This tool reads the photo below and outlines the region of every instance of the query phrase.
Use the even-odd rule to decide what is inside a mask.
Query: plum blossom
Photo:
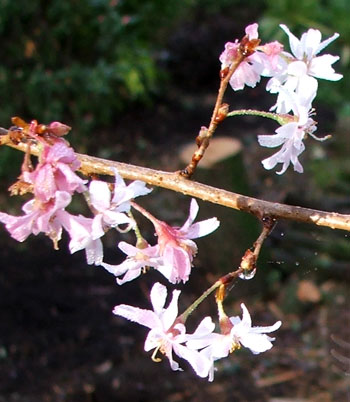
[[[288,113],[292,108],[289,103],[285,103],[282,89],[289,92],[294,92],[299,96],[314,98],[318,88],[318,83],[316,78],[336,81],[342,78],[342,75],[335,72],[332,66],[340,57],[327,54],[321,56],[317,56],[321,51],[333,41],[339,37],[338,33],[321,42],[321,31],[314,29],[310,29],[305,33],[303,33],[300,40],[292,34],[286,25],[281,24],[280,27],[288,35],[290,46],[292,53],[284,52],[281,53],[277,69],[275,74],[271,74],[272,77],[267,84],[267,90],[273,93],[279,93],[276,104],[270,110],[276,109],[277,113]]]
[[[254,87],[260,82],[261,76],[271,75],[277,66],[277,56],[281,53],[283,46],[276,41],[262,46],[257,46],[254,53],[243,60],[237,68],[230,79],[230,85],[235,90],[239,90],[243,89],[245,85],[252,87]],[[227,42],[225,45],[225,49],[222,53],[219,58],[222,70],[231,65],[238,57],[238,55],[240,44],[238,40],[234,42]],[[246,35],[250,41],[256,40],[258,45],[258,23],[253,23],[255,24],[248,25],[245,30]]]
[[[193,334],[188,336],[187,346],[196,350],[203,349],[199,352],[203,357],[211,361],[211,367],[209,371],[209,381],[213,381],[214,375],[214,362],[222,358],[226,357],[235,350],[243,346],[250,349],[255,355],[266,351],[272,348],[274,339],[266,334],[277,330],[282,325],[281,321],[276,322],[274,325],[265,327],[253,327],[251,317],[246,307],[242,302],[241,306],[243,314],[242,319],[239,317],[230,317],[224,316],[220,321],[222,332],[221,334],[216,333],[212,333],[213,329],[213,323],[208,316],[205,322],[203,319],[201,329]]]
[[[134,279],[141,275],[141,272],[145,270],[148,267],[152,267],[156,269],[163,264],[163,260],[159,253],[159,245],[151,246],[147,244],[147,246],[143,248],[136,247],[124,242],[119,242],[118,247],[128,256],[120,265],[113,265],[105,263],[100,264],[108,271],[116,276],[126,275],[121,279],[117,278],[117,283],[121,285]]]
[[[81,165],[77,158],[73,149],[63,142],[58,142],[51,146],[45,145],[43,150],[39,158],[39,162],[33,172],[23,172],[23,177],[26,182],[33,184],[35,198],[45,203],[55,197],[57,191],[65,191],[71,195],[75,192],[82,192],[86,191],[85,180],[81,179],[75,172]]]
[[[148,194],[151,190],[145,187],[145,183],[140,181],[136,181],[127,186],[115,169],[115,185],[113,197],[107,183],[96,180],[91,182],[89,188],[89,199],[91,208],[95,214],[94,218],[90,218],[80,215],[76,216],[68,213],[67,211],[58,211],[57,216],[64,229],[68,232],[70,237],[69,248],[72,254],[80,250],[85,250],[88,265],[89,264],[101,265],[103,261],[103,245],[101,239],[108,228],[117,226],[123,224],[133,225],[135,222],[124,213],[130,210],[130,199],[142,195]]]
[[[134,221],[124,213],[130,211],[130,200],[136,197],[149,194],[152,190],[147,188],[145,183],[141,181],[134,181],[127,186],[122,178],[116,169],[113,169],[115,174],[115,184],[113,197],[108,185],[106,182],[95,180],[90,183],[89,192],[90,204],[95,213],[95,216],[93,222],[93,238],[98,238],[103,236],[105,232],[104,228],[113,227],[117,227],[122,224],[134,225]]]
[[[34,198],[23,205],[22,210],[26,213],[22,216],[14,216],[1,212],[0,213],[0,221],[5,224],[6,228],[14,239],[20,242],[25,241],[30,234],[38,235],[40,233],[44,233],[52,239],[56,249],[58,241],[61,239],[62,228],[62,224],[57,216],[58,212],[63,210],[71,201],[71,197],[69,193],[62,191],[57,191],[54,198],[50,201],[46,203],[42,203],[38,200]]]
[[[296,94],[286,92],[285,95],[287,102],[291,104],[295,116],[290,116],[290,121],[275,130],[276,134],[272,135],[259,135],[258,137],[259,145],[272,148],[282,145],[281,149],[270,157],[263,160],[262,163],[265,169],[269,170],[274,168],[278,163],[282,163],[282,169],[277,174],[283,174],[287,169],[291,162],[296,172],[303,173],[303,168],[298,158],[301,153],[305,150],[304,139],[308,134],[317,139],[313,134],[316,129],[316,122],[309,117],[309,101],[305,100],[308,106],[303,106],[301,101],[298,99]],[[286,91],[282,90],[281,94]]]
[[[152,288],[150,296],[153,310],[142,309],[124,304],[115,306],[113,313],[144,326],[150,329],[145,341],[144,350],[147,352],[154,349],[152,359],[158,363],[161,359],[155,357],[159,351],[169,359],[171,369],[175,371],[182,370],[179,365],[173,358],[173,352],[179,357],[188,361],[199,377],[207,377],[210,366],[210,361],[200,354],[197,350],[191,349],[183,345],[187,338],[185,325],[178,318],[178,300],[181,292],[178,290],[173,290],[172,299],[167,308],[164,308],[167,295],[167,291],[166,287],[159,283],[155,283]]]
[[[76,216],[69,213],[66,211],[62,210],[57,212],[57,217],[64,228],[70,235],[69,249],[72,254],[80,250],[85,250],[87,262],[90,265],[94,264],[99,265],[103,262],[103,247],[101,239],[95,236],[93,232],[93,219],[85,217],[81,215]]]
[[[163,259],[163,264],[157,267],[158,271],[162,273],[171,283],[176,283],[181,281],[185,282],[189,279],[193,258],[197,252],[197,247],[193,239],[208,235],[218,228],[220,223],[215,217],[197,223],[193,223],[199,211],[199,207],[196,200],[192,199],[188,218],[181,228],[176,227],[172,227],[166,223],[155,218],[149,213],[139,206],[135,207],[149,219],[154,225],[158,238],[159,254]]]

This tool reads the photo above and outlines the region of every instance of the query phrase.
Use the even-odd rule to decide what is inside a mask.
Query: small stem
[[[244,271],[241,267],[237,270],[229,273],[223,276],[218,280],[209,288],[197,299],[177,318],[184,324],[188,317],[199,305],[201,303],[214,291],[221,286],[225,285],[226,286],[234,279],[240,274]]]
[[[197,299],[179,316],[180,321],[184,323],[185,323],[188,317],[199,305],[202,302],[214,291],[222,284],[221,280],[220,279],[217,281],[209,288]]]
[[[276,219],[275,219],[271,217],[264,217],[262,220],[263,224],[263,228],[261,233],[258,238],[255,242],[253,246],[254,248],[254,254],[257,258],[259,254],[263,243],[268,236],[276,225]]]
[[[136,240],[136,245],[138,248],[142,248],[143,247],[138,247],[144,245],[147,247],[147,243],[143,237],[138,226],[136,221],[131,211],[130,212],[129,210],[128,215],[135,223],[133,230],[135,232]]]
[[[159,222],[154,216],[138,204],[133,201],[130,202],[130,203],[132,207],[142,214],[145,217],[149,220],[154,224],[158,222]]]
[[[257,260],[259,256],[261,248],[263,243],[274,227],[276,223],[276,219],[268,216],[262,219],[263,224],[263,228],[258,238],[254,243],[252,248],[247,249],[241,261],[240,266],[243,270],[243,275],[245,276],[250,274],[256,271],[257,267]]]
[[[263,111],[260,111],[252,109],[239,109],[241,110],[236,110],[232,111],[227,114],[227,117],[240,116],[249,115],[262,117],[271,119],[277,122],[281,125],[285,124],[287,119],[287,116],[290,116],[288,115],[282,115],[275,113]]]

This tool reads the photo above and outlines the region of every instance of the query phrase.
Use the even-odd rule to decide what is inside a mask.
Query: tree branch
[[[277,220],[281,219],[285,219],[338,229],[350,231],[350,215],[341,214],[333,212],[329,212],[265,201],[242,195],[192,181],[181,176],[179,172],[166,172],[114,161],[107,160],[82,154],[77,154],[78,159],[81,161],[81,166],[80,171],[86,175],[98,174],[103,175],[114,175],[112,168],[116,168],[121,176],[126,179],[143,181],[151,185],[164,188],[220,205],[250,213],[260,218],[267,217],[271,217]],[[27,145],[22,143],[14,144],[3,136],[1,139],[1,144],[6,145],[24,152],[28,150]],[[34,144],[30,150],[33,155],[38,155],[39,149]]]

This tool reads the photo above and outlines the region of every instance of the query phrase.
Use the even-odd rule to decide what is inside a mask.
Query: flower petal
[[[133,322],[136,322],[141,325],[145,326],[149,328],[155,328],[160,326],[160,321],[157,315],[152,311],[131,306],[123,304],[121,305],[115,306],[113,310],[113,314],[121,316]]]
[[[167,293],[167,288],[163,285],[157,282],[153,285],[153,286],[151,290],[150,297],[154,312],[159,316],[162,314],[164,306],[166,301]]]

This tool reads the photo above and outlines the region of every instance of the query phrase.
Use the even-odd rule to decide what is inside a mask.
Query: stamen
[[[331,136],[333,135],[327,135],[323,137],[319,137],[314,134],[310,132],[307,134],[309,135],[313,138],[318,141],[323,142],[333,137]]]
[[[161,343],[154,351],[151,357],[152,361],[156,362],[157,363],[161,362],[162,360],[161,358],[157,358],[156,355],[157,354],[159,349],[161,348]]]

